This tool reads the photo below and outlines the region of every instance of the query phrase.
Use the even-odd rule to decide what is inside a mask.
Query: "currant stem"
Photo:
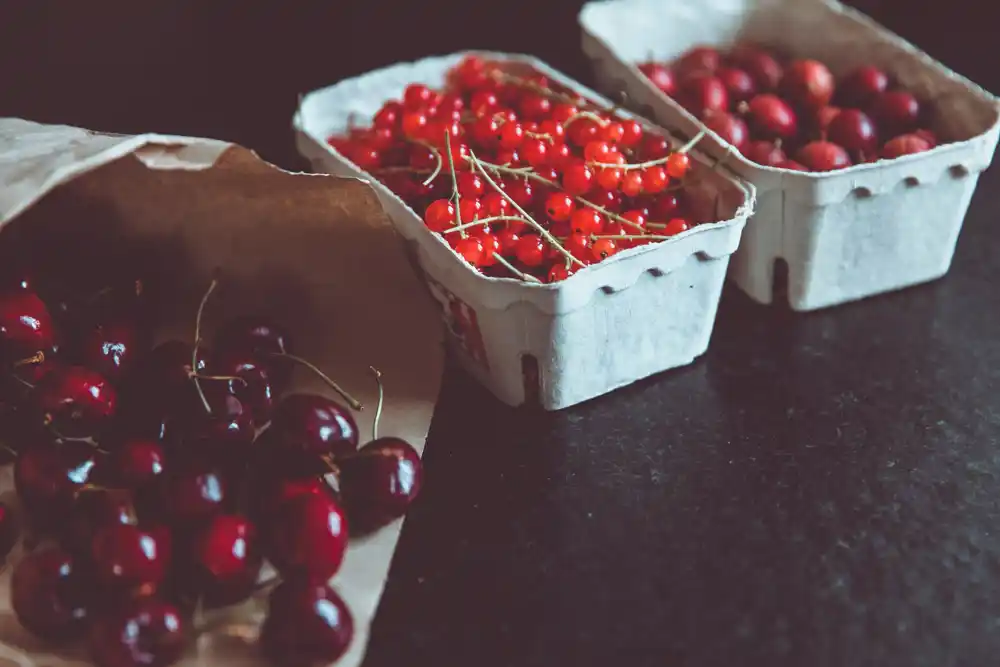
[[[384,390],[381,378],[381,373],[377,369],[370,365],[370,369],[373,374],[377,384],[378,392],[378,398],[377,405],[372,427],[372,440],[378,440],[378,428],[382,413],[384,400]]]
[[[357,411],[363,410],[363,405],[356,399],[348,393],[326,374],[316,366],[310,362],[300,357],[284,352],[269,353],[272,356],[285,358],[289,360],[305,367],[312,371],[326,383],[331,388],[336,392],[349,404],[351,408]]]
[[[581,267],[586,266],[567,251],[551,233],[533,219],[507,192],[502,189],[498,185],[487,172],[483,164],[475,155],[475,153],[470,151],[470,161],[480,172],[490,185],[506,199],[527,221],[535,230],[561,253],[565,256],[580,264]]]
[[[524,281],[541,284],[542,281],[538,280],[536,277],[521,271],[514,266],[499,254],[494,254],[494,260],[502,266]]]
[[[496,222],[517,221],[528,224],[526,220],[519,216],[496,216],[478,219],[472,222],[466,223],[444,230],[441,234],[446,234],[486,225]]]
[[[665,240],[673,238],[673,236],[657,235],[651,235],[645,234],[643,235],[596,235],[589,237],[594,240],[604,239],[615,240]]]
[[[211,414],[211,407],[197,377],[196,372],[198,365],[198,354],[201,341],[201,328],[203,313],[206,305],[209,298],[216,288],[218,283],[217,279],[213,278],[210,284],[202,298],[197,311],[193,344],[192,348],[192,380],[201,401],[207,413]]]
[[[676,152],[678,153],[685,154],[687,153],[704,138],[706,134],[706,130],[702,130],[686,144]]]
[[[27,365],[40,364],[45,362],[46,357],[43,351],[40,351],[31,357],[19,360],[12,364],[13,368],[18,368]]]
[[[429,185],[438,175],[441,171],[443,166],[443,161],[440,153],[436,147],[424,141],[413,139],[412,142],[425,147],[432,152],[436,160],[435,168],[422,184],[425,186]],[[449,148],[449,159],[450,157],[450,146]]]
[[[237,381],[246,386],[247,382],[244,378],[236,376],[225,376],[205,375],[192,372],[193,373],[189,373],[189,377],[209,381]]]
[[[592,120],[600,126],[605,127],[610,124],[611,120],[603,118],[595,113],[590,111],[580,111],[571,116],[565,121],[563,123],[564,128],[568,128],[570,124],[580,119],[585,118]]]
[[[457,176],[454,162],[454,158],[451,147],[451,138],[450,133],[445,131],[445,140],[446,150],[448,154],[448,160],[451,179],[452,179],[455,214],[455,228],[462,228],[462,221],[460,207],[460,194],[457,182]],[[463,239],[466,236],[464,231],[459,231]]]
[[[339,478],[340,472],[340,468],[336,464],[332,456],[328,455],[324,455],[321,459],[326,465],[331,473],[335,476]]]

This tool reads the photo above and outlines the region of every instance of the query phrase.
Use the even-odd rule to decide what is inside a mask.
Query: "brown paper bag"
[[[384,216],[373,192],[363,181],[284,172],[259,160],[246,149],[213,140],[158,135],[112,136],[69,127],[40,125],[18,119],[0,119],[0,248],[9,256],[32,258],[71,279],[82,270],[104,271],[109,266],[133,262],[154,273],[154,282],[166,285],[166,336],[192,340],[197,303],[217,268],[222,279],[205,312],[203,327],[209,339],[213,325],[236,313],[275,316],[292,332],[299,354],[325,370],[369,407],[357,416],[363,435],[368,436],[378,392],[368,365],[381,370],[387,393],[380,433],[401,436],[422,451],[442,375],[443,335],[437,310],[410,265],[403,245]],[[354,642],[337,665],[359,665],[401,527],[398,521],[366,539],[352,541],[345,563],[333,582],[353,612],[356,628]],[[185,667],[264,664],[253,644],[266,607],[266,596],[237,607],[212,612],[205,620],[221,624],[222,630],[202,637],[181,664]],[[9,605],[9,566],[0,577],[0,664],[37,667],[88,664],[84,647],[54,653],[19,627]],[[296,375],[295,390],[330,393],[318,379],[305,372]],[[0,493],[13,490],[10,466],[0,470]]]

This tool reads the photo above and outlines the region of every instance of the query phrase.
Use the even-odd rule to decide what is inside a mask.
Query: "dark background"
[[[458,372],[449,370],[428,446],[426,490],[406,525],[370,648],[368,664],[482,667],[573,665],[835,667],[984,667],[997,664],[1000,636],[1000,312],[995,285],[1000,278],[999,178],[988,172],[973,202],[951,274],[938,283],[808,316],[756,306],[727,288],[710,352],[699,363],[557,415],[536,415],[503,407]],[[545,0],[383,2],[7,2],[0,6],[0,113],[123,133],[150,131],[218,137],[241,143],[281,166],[298,168],[289,125],[298,94],[398,60],[474,47],[528,52],[587,82],[575,18],[580,3]],[[859,0],[853,4],[990,90],[1000,90],[994,10],[982,0],[937,2]]]

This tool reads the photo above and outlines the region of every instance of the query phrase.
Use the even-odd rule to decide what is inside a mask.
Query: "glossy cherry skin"
[[[673,95],[676,91],[676,81],[674,76],[670,69],[661,64],[650,62],[639,65],[640,70],[652,83],[656,87],[668,95]]]
[[[278,404],[269,432],[276,446],[293,458],[313,460],[328,456],[338,456],[356,451],[358,443],[358,429],[355,421],[348,409],[331,399],[316,394],[290,394]]]
[[[7,558],[17,541],[20,533],[16,518],[9,506],[0,502],[0,563]]]
[[[194,573],[194,582],[206,605],[213,607],[235,604],[249,597],[254,591],[263,561],[257,530],[248,518],[237,514],[217,514],[200,531],[195,539],[191,556]]]
[[[176,607],[155,597],[144,597],[132,601],[95,619],[89,633],[90,656],[98,667],[167,667],[180,659],[186,647],[185,621]]]
[[[830,124],[828,130],[829,141],[840,145],[849,152],[857,156],[871,156],[877,152],[879,145],[876,125],[869,116],[863,112],[856,109],[844,109],[836,115]]]
[[[689,77],[682,84],[679,98],[685,108],[698,118],[705,118],[709,113],[726,111],[729,106],[729,94],[723,82],[717,77],[706,74]]]
[[[167,474],[160,477],[153,493],[141,495],[141,511],[148,515],[162,520],[169,525],[182,528],[195,528],[223,510],[229,499],[229,486],[223,473],[207,462],[192,461],[181,467],[169,470]]]
[[[885,136],[894,137],[917,129],[919,123],[921,107],[918,100],[910,93],[903,91],[891,91],[884,93],[875,100],[872,111],[874,117]]]
[[[821,172],[833,171],[851,166],[852,162],[847,152],[839,145],[824,141],[814,141],[805,146],[797,153],[797,161],[812,171]]]
[[[721,63],[721,57],[717,49],[707,46],[695,46],[684,53],[676,62],[674,69],[683,76],[697,75],[703,73],[711,74],[716,72]]]
[[[333,663],[344,654],[352,641],[354,632],[354,622],[348,607],[336,592],[325,582],[314,582],[304,579],[282,581],[270,594],[268,612],[261,630],[260,646],[265,657],[275,665],[294,667]]]
[[[51,643],[64,643],[77,638],[85,632],[88,615],[87,601],[89,596],[83,577],[71,555],[58,547],[28,553],[15,567],[11,582],[11,605],[20,624],[33,635]]]
[[[164,474],[166,467],[166,456],[163,446],[156,441],[139,438],[133,438],[125,441],[113,450],[106,468],[110,483],[114,488],[127,489],[133,491],[154,485],[158,477]]]
[[[198,406],[184,424],[180,438],[171,452],[175,458],[182,460],[198,459],[227,467],[230,462],[245,460],[256,435],[255,424],[250,412],[237,397],[229,393],[226,384],[215,382],[202,382],[203,390],[208,401],[211,412],[206,411],[204,405]]]
[[[21,502],[32,522],[39,529],[46,530],[62,522],[69,511],[80,488],[89,482],[96,469],[97,454],[93,447],[83,442],[69,442],[61,443],[51,440],[39,440],[26,447],[17,460],[14,470],[15,489]]]
[[[835,91],[835,79],[826,65],[815,60],[799,60],[790,64],[786,71],[781,85],[786,97],[794,103],[804,108],[818,109],[829,104]]]
[[[354,533],[358,534],[372,531],[404,515],[419,494],[423,480],[423,467],[419,455],[414,448],[402,439],[391,437],[383,437],[364,445],[355,456],[343,459],[340,463],[340,491]]]
[[[289,385],[293,365],[286,360],[275,358],[275,355],[295,353],[289,335],[277,324],[261,317],[247,316],[234,319],[223,325],[214,339],[216,349],[250,354],[269,367],[269,377],[272,388],[276,393],[282,393]]]
[[[738,68],[725,67],[720,69],[717,75],[726,88],[729,94],[729,99],[735,102],[745,101],[750,99],[757,94],[757,84],[753,77],[746,71]]]
[[[80,361],[82,365],[95,371],[114,383],[119,383],[135,366],[145,347],[135,324],[126,320],[118,320],[95,326],[83,336],[80,345]]]
[[[791,139],[798,133],[798,119],[793,109],[783,100],[775,95],[769,94],[763,94],[755,97],[749,104],[748,122],[755,135],[761,138],[776,139]]]
[[[211,375],[223,377],[234,377],[239,379],[227,382],[229,390],[248,409],[257,427],[262,427],[270,422],[274,408],[275,399],[268,371],[274,364],[261,361],[249,353],[217,349],[215,354],[209,365]]]
[[[301,494],[285,502],[277,509],[263,528],[265,551],[268,558],[284,578],[301,577],[317,581],[327,581],[340,569],[347,546],[348,536],[347,523],[340,505],[331,497],[319,494]]]
[[[882,150],[882,157],[886,159],[892,159],[906,155],[921,153],[930,150],[933,146],[924,138],[916,134],[906,134],[895,138],[887,142]]]
[[[30,393],[28,400],[34,412],[59,435],[69,438],[82,438],[98,436],[107,428],[116,411],[117,403],[117,392],[107,379],[95,372],[80,366],[56,367],[44,376]]]
[[[845,77],[841,82],[837,91],[837,98],[842,106],[859,109],[867,109],[883,93],[889,88],[889,78],[883,70],[870,65],[857,68]]]
[[[749,73],[754,79],[761,92],[769,92],[777,89],[784,75],[784,69],[774,57],[762,49],[751,44],[742,44],[736,46],[730,54],[730,60],[735,64]]]
[[[773,167],[787,160],[787,156],[782,148],[774,142],[763,140],[749,142],[743,153],[747,159],[760,165]]]
[[[92,538],[90,560],[96,579],[103,585],[115,591],[130,591],[142,588],[154,590],[166,576],[171,556],[171,546],[168,532],[147,530],[130,523],[112,522],[101,527]]]
[[[107,489],[93,489],[78,494],[71,507],[69,513],[64,519],[60,537],[61,544],[76,556],[89,561],[92,540],[95,534],[105,526],[114,524],[135,525],[137,521],[133,506],[131,494],[126,491]]]
[[[0,359],[7,364],[30,356],[38,351],[52,349],[57,343],[56,332],[50,312],[46,305],[38,295],[28,287],[19,286],[6,289],[0,294]]]
[[[731,114],[724,112],[714,112],[707,115],[704,122],[708,128],[720,136],[723,140],[742,152],[746,147],[749,137],[749,131],[745,122],[741,119]]]

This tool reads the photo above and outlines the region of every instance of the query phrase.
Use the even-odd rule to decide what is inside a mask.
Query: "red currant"
[[[378,128],[383,128],[395,132],[399,127],[403,109],[402,105],[399,102],[391,101],[385,104],[373,117],[373,127]]]
[[[551,143],[564,141],[565,135],[565,129],[562,123],[552,119],[541,121],[536,131],[551,140]]]
[[[571,148],[565,143],[561,143],[557,142],[549,147],[548,153],[549,157],[549,164],[557,170],[562,170],[567,164],[571,162],[574,158]]]
[[[690,229],[690,226],[687,221],[681,218],[676,218],[669,220],[662,232],[666,236],[674,236]]]
[[[613,190],[619,187],[625,172],[621,169],[605,167],[596,169],[596,180],[599,187],[606,190]]]
[[[350,151],[349,157],[354,164],[364,171],[369,171],[378,168],[381,162],[381,155],[378,149],[371,144],[363,143],[354,145]]]
[[[619,192],[612,190],[597,189],[585,196],[585,199],[595,205],[608,211],[615,212],[620,211],[622,204],[622,197]]]
[[[424,218],[426,226],[432,231],[440,233],[454,226],[456,211],[453,202],[443,199],[432,202],[425,211]]]
[[[631,234],[640,233],[645,228],[648,213],[638,210],[630,210],[621,214],[621,217],[633,224],[626,226]]]
[[[457,173],[457,183],[459,195],[463,198],[478,198],[483,196],[485,189],[485,185],[482,178],[477,174],[470,172]]]
[[[643,138],[644,134],[642,126],[638,121],[632,120],[625,120],[620,123],[623,129],[622,135],[617,142],[622,146],[630,148],[639,145]]]
[[[564,189],[570,194],[580,196],[587,194],[593,188],[595,179],[593,171],[583,162],[574,162],[565,167],[562,178],[562,184]]]
[[[454,244],[454,250],[468,263],[474,267],[479,267],[482,262],[485,251],[483,241],[479,238],[468,236],[470,237],[459,238]]]
[[[596,234],[600,232],[603,226],[604,222],[603,216],[595,210],[588,207],[575,210],[570,219],[571,230],[574,233],[586,235]]]
[[[579,147],[583,147],[590,142],[598,138],[601,129],[599,125],[591,118],[584,117],[573,120],[566,129],[570,142]]]
[[[551,114],[551,119],[556,122],[563,124],[570,118],[576,115],[579,111],[578,107],[571,104],[560,103],[553,106]]]
[[[487,90],[482,90],[477,92],[471,97],[469,107],[477,116],[488,115],[499,107],[499,100],[497,96],[494,92]]]
[[[479,237],[481,241],[483,250],[480,262],[480,266],[487,267],[494,266],[497,262],[497,256],[502,254],[501,244],[499,238],[495,235],[489,232],[485,232]]]
[[[551,112],[552,106],[551,101],[545,97],[534,93],[527,93],[521,100],[519,108],[523,117],[530,119],[540,119],[547,116]]]
[[[645,168],[641,171],[642,177],[642,190],[647,194],[657,194],[663,192],[669,184],[670,178],[665,168],[661,166],[653,166]]]
[[[509,255],[515,253],[520,241],[520,236],[517,230],[511,227],[509,227],[500,231],[497,235],[501,250],[503,255]]]
[[[597,140],[587,143],[584,147],[583,155],[585,160],[589,162],[605,163],[610,161],[611,145],[605,141]]]
[[[662,136],[652,134],[648,134],[643,139],[639,150],[639,154],[642,159],[648,161],[659,160],[668,156],[671,152],[672,146],[669,140]]]
[[[691,164],[690,158],[687,154],[678,152],[671,155],[666,164],[666,168],[669,175],[675,179],[682,179],[689,171]]]
[[[575,208],[575,204],[573,198],[565,193],[553,193],[546,199],[546,211],[550,219],[557,222],[567,221],[573,213]]]
[[[497,120],[491,115],[487,115],[477,118],[471,126],[471,134],[473,139],[481,146],[487,148],[495,147],[499,145],[498,137],[500,132],[500,126]]]
[[[466,90],[472,90],[480,88],[488,82],[488,74],[486,70],[485,63],[479,58],[475,56],[468,56],[453,70],[453,75],[455,80],[460,87]]]
[[[437,163],[437,159],[433,151],[426,146],[419,144],[413,144],[410,148],[408,159],[409,166],[414,169],[420,171],[434,169]]]
[[[520,238],[517,244],[515,252],[518,260],[526,266],[533,267],[541,265],[545,258],[546,250],[544,241],[538,235],[530,234]]]
[[[597,261],[601,261],[610,257],[617,253],[619,249],[614,239],[599,239],[594,242],[591,248],[591,256]]]
[[[662,194],[653,201],[651,213],[656,219],[668,219],[674,216],[680,208],[680,202],[677,193],[672,192],[668,192]]]
[[[548,144],[544,141],[540,139],[529,138],[524,141],[520,149],[520,153],[523,159],[531,166],[536,169],[545,166],[548,161]]]
[[[633,197],[640,195],[643,191],[643,178],[640,170],[632,170],[625,173],[622,178],[620,188],[624,196]]]
[[[507,199],[502,196],[499,192],[488,192],[482,199],[482,209],[485,217],[500,217],[510,215],[511,206]]]
[[[656,87],[668,95],[673,95],[676,91],[675,79],[670,69],[661,64],[653,62],[647,62],[639,65],[638,67],[642,74],[646,76],[653,84]]]

